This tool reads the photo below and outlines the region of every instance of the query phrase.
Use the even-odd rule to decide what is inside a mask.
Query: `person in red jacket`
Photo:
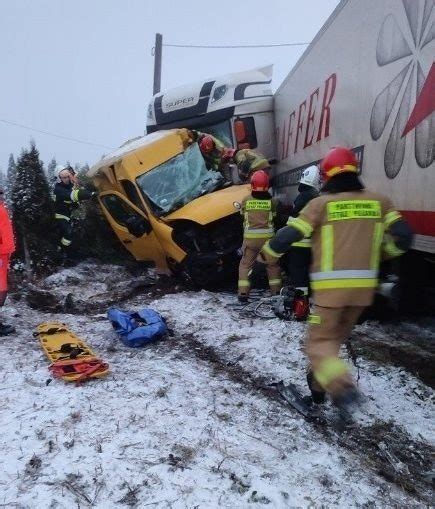
[[[6,299],[8,288],[8,282],[7,280],[10,256],[15,250],[14,234],[13,233],[12,224],[7,210],[4,203],[4,193],[2,189],[0,189],[0,307],[4,305]],[[0,336],[4,336],[15,332],[15,328],[0,321]]]

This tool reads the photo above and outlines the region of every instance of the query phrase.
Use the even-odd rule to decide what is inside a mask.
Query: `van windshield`
[[[182,153],[137,178],[137,183],[148,200],[151,207],[156,215],[165,215],[182,207],[196,198],[222,187],[226,182],[221,173],[207,169],[203,158],[197,144],[193,144]]]

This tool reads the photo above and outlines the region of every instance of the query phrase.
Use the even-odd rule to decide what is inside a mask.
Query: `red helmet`
[[[199,147],[200,149],[203,154],[208,154],[212,152],[213,151],[215,147],[215,143],[212,137],[208,135],[203,135],[205,136],[202,136],[199,142]]]
[[[320,164],[323,181],[327,181],[332,177],[338,174],[346,172],[358,173],[358,161],[354,153],[350,149],[343,147],[333,147],[325,156]]]
[[[222,154],[222,160],[225,162],[232,160],[236,152],[236,149],[232,148],[224,148]]]
[[[258,170],[253,173],[250,180],[251,187],[252,191],[267,191],[269,188],[269,177],[267,173],[263,170]]]

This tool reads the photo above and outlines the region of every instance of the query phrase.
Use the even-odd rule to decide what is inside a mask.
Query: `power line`
[[[246,48],[261,48],[293,46],[305,46],[310,44],[310,42],[297,42],[293,43],[284,43],[257,45],[202,45],[180,44],[164,44],[162,45],[168,47],[187,48],[193,48],[216,49],[223,49]]]
[[[2,119],[0,121],[6,124],[15,126],[23,128],[32,131],[58,138],[92,146],[109,149],[113,149],[114,148],[105,145],[94,143],[74,138],[61,135],[38,129],[28,126],[14,122]]]

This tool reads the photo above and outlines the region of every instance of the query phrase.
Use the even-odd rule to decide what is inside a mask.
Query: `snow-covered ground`
[[[223,296],[203,291],[199,293],[186,293],[167,296],[150,304],[177,325],[177,330],[185,330],[198,337],[206,344],[217,348],[230,360],[242,357],[238,362],[242,367],[277,381],[282,379],[292,381],[303,388],[305,384],[305,362],[302,350],[306,324],[279,320],[267,320],[244,318],[234,313],[229,315],[228,307],[234,300],[234,296]],[[360,418],[371,422],[380,416],[385,420],[399,424],[417,438],[421,436],[427,440],[435,438],[433,398],[427,397],[423,399],[416,398],[416,391],[421,391],[425,394],[433,394],[414,377],[399,368],[388,366],[380,366],[360,359],[359,386],[366,399]],[[364,325],[356,327],[356,331],[377,326],[372,324],[368,326]]]
[[[110,323],[101,315],[46,313],[29,308],[23,300],[9,302],[4,313],[9,321],[15,320],[19,331],[15,336],[0,339],[1,370],[0,459],[0,506],[26,508],[88,507],[111,508],[127,506],[188,508],[241,507],[425,507],[419,494],[410,495],[393,482],[386,481],[364,462],[360,452],[341,447],[338,439],[329,439],[291,409],[235,380],[215,364],[198,356],[193,343],[183,339],[189,336],[198,344],[210,347],[228,364],[271,381],[292,381],[303,388],[305,363],[302,348],[305,325],[281,321],[241,318],[227,307],[235,296],[203,292],[179,292],[155,299],[155,291],[134,297],[119,306],[125,309],[138,309],[149,305],[163,313],[174,331],[174,336],[141,349],[131,349],[123,345],[112,331]],[[434,441],[433,391],[399,368],[384,366],[359,359],[360,386],[367,399],[357,417],[362,427],[372,425],[380,416],[406,431],[412,439],[429,444]],[[111,372],[106,378],[89,382],[78,387],[56,380],[49,382],[48,363],[32,332],[39,323],[51,319],[63,321],[83,338],[110,366]],[[62,295],[70,293],[78,299],[90,299],[111,289],[108,283],[116,274],[121,279],[129,276],[120,268],[82,266],[50,277],[50,284],[62,284]],[[378,327],[371,323],[360,327]]]

